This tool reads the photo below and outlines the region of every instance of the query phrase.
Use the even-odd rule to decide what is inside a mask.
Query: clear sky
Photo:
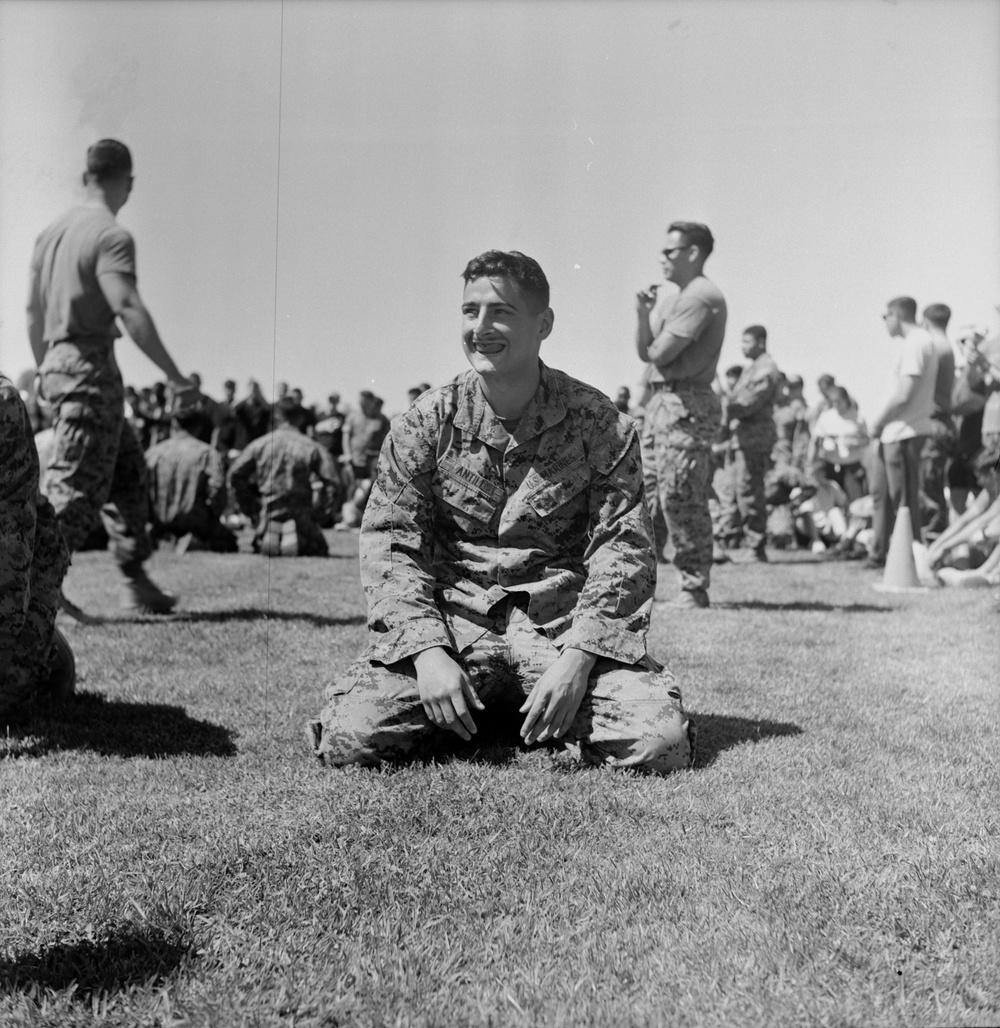
[[[389,414],[404,407],[406,388],[422,380],[441,383],[466,367],[459,340],[460,274],[468,258],[488,248],[520,249],[538,259],[550,279],[556,322],[542,359],[608,391],[640,378],[633,344],[635,291],[660,278],[656,257],[671,219],[705,220],[718,240],[706,272],[724,289],[731,313],[723,366],[738,360],[741,328],[763,322],[779,367],[805,376],[809,396],[820,372],[831,371],[871,414],[883,391],[890,352],[880,317],[886,299],[901,293],[953,306],[955,326],[972,320],[995,328],[1000,278],[1000,5],[992,0],[702,0],[691,2],[338,0],[0,0],[0,368],[12,376],[31,365],[23,314],[31,243],[42,227],[77,200],[86,146],[101,136],[119,136],[133,149],[137,187],[118,218],[136,236],[141,292],[181,369],[200,371],[211,393],[226,379],[291,382],[316,403],[338,390],[349,404],[367,386],[384,396]],[[157,378],[156,369],[124,339],[117,348],[125,379],[140,386]]]

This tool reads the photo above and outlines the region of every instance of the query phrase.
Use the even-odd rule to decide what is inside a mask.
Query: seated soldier
[[[936,577],[945,585],[959,587],[976,587],[1000,584],[1000,450],[999,446],[982,451],[975,462],[975,468],[982,490],[960,516],[929,548],[928,557],[931,567],[936,569]]]
[[[273,405],[273,430],[248,444],[233,464],[230,471],[230,484],[240,509],[256,523],[253,551],[270,556],[328,556],[328,545],[315,518],[313,482],[319,480],[324,498],[323,505],[329,507],[340,480],[329,452],[319,443],[302,434],[302,408],[289,395]]]
[[[0,375],[0,714],[30,699],[61,699],[73,694],[75,687],[75,662],[71,648],[55,624],[63,578],[69,565],[69,556],[53,507],[39,491],[39,465],[28,412],[18,390],[10,380]]]
[[[170,438],[151,447],[144,456],[148,470],[151,534],[155,540],[174,539],[176,551],[205,550],[220,552],[236,552],[238,547],[235,535],[220,522],[228,500],[222,454],[212,446],[196,437],[194,433],[204,428],[206,407],[198,400],[183,407],[172,408],[172,433]]]
[[[601,392],[541,363],[538,350],[554,326],[548,284],[539,264],[520,253],[490,251],[470,261],[464,272],[461,337],[471,370],[421,396],[394,420],[380,458],[360,537],[361,572],[368,605],[369,646],[326,693],[328,705],[307,728],[313,751],[333,766],[431,755],[447,741],[449,732],[470,741],[482,712],[519,704],[525,743],[563,740],[583,759],[662,772],[692,765],[694,736],[671,675],[647,655],[645,639],[657,575],[650,518],[644,502],[641,459],[635,424]]]

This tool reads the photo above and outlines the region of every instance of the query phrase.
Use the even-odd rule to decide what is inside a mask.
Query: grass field
[[[115,615],[117,581],[107,554],[81,554],[69,574],[66,592],[85,608],[113,615],[106,625],[67,627],[81,670],[78,697],[61,708],[19,715],[0,739],[0,1025],[246,1026],[679,1025],[1000,1025],[1000,612],[990,592],[878,593],[873,572],[792,555],[768,566],[724,567],[715,573],[711,611],[654,612],[649,649],[674,669],[700,730],[697,768],[662,779],[572,766],[551,750],[521,750],[500,733],[439,761],[381,770],[323,770],[309,756],[301,726],[320,707],[321,690],[363,645],[365,619],[352,534],[331,534],[333,558],[273,561],[247,556],[157,554],[151,573],[184,600],[172,617],[128,619]]]

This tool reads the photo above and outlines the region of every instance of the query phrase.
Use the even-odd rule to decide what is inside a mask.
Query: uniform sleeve
[[[128,232],[119,226],[115,226],[102,234],[99,243],[96,267],[96,274],[117,273],[136,278],[136,264],[134,240]]]
[[[260,510],[260,501],[255,479],[256,465],[256,454],[252,445],[245,448],[230,468],[229,483],[237,504],[242,512],[253,518]]]
[[[636,429],[619,418],[618,430],[606,434],[615,444],[598,443],[599,452],[590,454],[593,468],[590,490],[591,537],[584,556],[587,574],[568,630],[558,639],[561,647],[576,647],[629,664],[636,663],[646,655],[646,638],[656,579],[656,567],[651,520],[644,499],[641,456]]]
[[[437,441],[435,418],[411,410],[395,419],[380,454],[375,479],[362,522],[360,541],[361,575],[368,606],[369,657],[388,665],[436,645],[454,649],[453,640],[434,598],[433,551],[434,498],[431,488]]]
[[[215,517],[221,517],[227,505],[228,495],[224,465],[220,453],[213,448],[209,451],[206,470],[206,490],[208,506]]]
[[[0,685],[6,676],[15,643],[22,631],[30,598],[30,575],[34,549],[38,487],[38,463],[24,405],[12,384],[4,383],[0,388],[0,463]]]
[[[727,410],[730,417],[744,420],[752,417],[773,402],[777,387],[777,379],[776,370],[773,364],[768,363],[755,365],[747,369],[741,377],[736,388],[727,403]]]

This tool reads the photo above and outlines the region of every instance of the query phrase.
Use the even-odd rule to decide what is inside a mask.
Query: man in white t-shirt
[[[868,563],[872,567],[884,566],[897,511],[904,506],[909,508],[915,540],[921,538],[920,499],[920,456],[924,438],[932,433],[938,358],[931,336],[916,324],[916,301],[906,296],[891,299],[883,316],[889,336],[899,341],[896,360],[889,395],[871,425],[871,434],[876,450],[872,461],[870,489],[873,500],[874,538]]]

